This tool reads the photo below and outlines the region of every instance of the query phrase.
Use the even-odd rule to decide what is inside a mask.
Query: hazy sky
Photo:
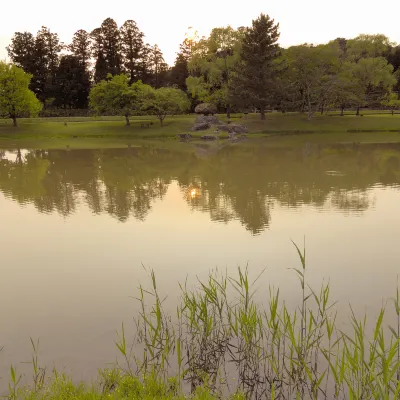
[[[81,28],[90,31],[99,26],[106,17],[114,18],[120,27],[126,19],[134,19],[146,36],[146,41],[152,44],[157,43],[163,52],[167,63],[172,64],[179,46],[182,41],[188,26],[193,26],[202,35],[207,35],[213,27],[225,26],[229,24],[234,27],[247,26],[262,12],[268,14],[280,24],[281,38],[280,42],[284,47],[305,42],[314,43],[322,43],[340,36],[348,38],[356,36],[361,33],[383,33],[393,41],[400,42],[400,27],[399,23],[400,7],[400,0],[387,0],[379,4],[361,0],[337,0],[333,2],[322,2],[318,0],[273,0],[267,1],[257,0],[230,2],[218,0],[187,1],[181,0],[169,0],[135,1],[121,0],[110,2],[87,0],[70,0],[65,3],[52,0],[42,0],[38,2],[27,0],[20,0],[16,3],[8,1],[2,7],[2,20],[0,26],[0,59],[4,59],[7,54],[5,49],[15,31],[29,31],[35,34],[43,24],[59,34],[62,41],[69,42],[74,32]]]

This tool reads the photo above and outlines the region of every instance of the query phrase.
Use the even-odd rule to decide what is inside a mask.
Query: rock
[[[222,125],[218,125],[217,128],[222,131],[225,131],[229,133],[234,133],[234,134],[238,133],[243,134],[247,133],[248,131],[246,126],[238,125],[226,125],[220,124]]]
[[[238,125],[230,125],[229,128],[230,128],[230,132],[238,133],[243,134],[247,133],[248,131],[246,126]]]
[[[210,115],[210,114],[212,115],[217,113],[217,109],[216,108],[213,104],[209,103],[200,103],[202,104],[197,105],[195,109],[195,113],[197,114]]]
[[[201,136],[201,139],[206,140],[218,140],[219,138],[218,136],[210,135],[205,135]]]
[[[222,124],[218,125],[217,124],[217,128],[221,131],[224,131],[229,132],[230,130],[230,126]]]
[[[177,137],[181,139],[191,139],[192,137],[192,135],[190,134],[177,134]]]
[[[206,122],[210,124],[221,124],[221,123],[216,116],[210,115],[200,115],[196,117],[196,123],[201,123]]]
[[[197,131],[206,130],[210,128],[210,124],[207,122],[200,122],[202,123],[197,123],[193,126],[191,130],[193,131]]]

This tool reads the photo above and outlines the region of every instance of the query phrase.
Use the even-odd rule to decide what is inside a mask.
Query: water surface
[[[346,315],[349,301],[358,313],[367,311],[372,317],[383,303],[395,293],[397,276],[400,270],[400,145],[312,144],[273,147],[257,141],[236,145],[179,143],[165,144],[154,143],[123,149],[89,150],[35,150],[11,149],[0,152],[1,290],[1,344],[5,347],[0,357],[0,375],[4,377],[11,362],[18,365],[30,357],[29,337],[40,338],[42,363],[64,367],[78,378],[92,377],[99,366],[115,359],[114,334],[123,320],[129,324],[136,308],[134,297],[139,282],[148,282],[142,265],[155,269],[161,290],[173,304],[179,292],[177,281],[206,277],[208,271],[216,267],[234,274],[238,265],[248,265],[251,276],[255,277],[266,267],[258,292],[258,300],[267,301],[269,283],[280,287],[286,299],[294,304],[300,295],[295,276],[288,270],[299,265],[290,239],[301,244],[306,236],[308,264],[308,283],[316,287],[324,280],[330,280],[338,311]]]

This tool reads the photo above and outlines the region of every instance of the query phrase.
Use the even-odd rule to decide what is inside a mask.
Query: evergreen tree
[[[230,96],[233,101],[238,100],[242,97],[248,99],[248,103],[259,108],[261,115],[261,119],[265,119],[265,110],[267,105],[270,104],[273,93],[273,86],[276,70],[273,63],[279,54],[279,47],[277,43],[279,36],[279,24],[275,24],[273,20],[267,15],[261,14],[257,19],[252,21],[252,27],[245,29],[240,52],[241,59],[235,70],[235,74],[230,85]]]
[[[171,84],[177,87],[182,90],[187,91],[186,80],[189,76],[188,65],[188,61],[183,53],[179,52],[177,56],[175,63],[171,70],[170,79]]]
[[[15,65],[23,69],[26,73],[35,74],[35,38],[33,34],[29,32],[16,32],[12,38],[10,46],[7,47],[7,51],[10,58]]]
[[[143,39],[144,35],[137,26],[136,22],[132,20],[129,20],[124,23],[120,29],[121,45],[121,50],[123,57],[123,63],[125,71],[129,73],[129,80],[130,84],[138,80],[140,75],[140,65],[144,44]]]
[[[90,90],[90,81],[89,74],[81,60],[78,56],[72,55],[66,55],[61,58],[56,75],[55,82],[55,105],[64,108],[64,110],[74,108],[86,108],[88,105],[88,98]]]
[[[106,79],[107,75],[107,67],[104,55],[104,51],[103,40],[101,33],[101,28],[97,28],[92,31],[90,35],[92,40],[92,56],[95,60],[94,71],[94,82],[96,83]]]
[[[106,63],[107,68],[107,72],[114,76],[120,74],[122,70],[122,63],[121,48],[120,33],[117,25],[115,21],[110,18],[105,19],[100,27],[103,44],[103,52]]]
[[[71,43],[68,48],[74,56],[78,58],[80,63],[88,69],[91,56],[91,42],[90,35],[87,31],[83,30],[78,30],[74,35]]]

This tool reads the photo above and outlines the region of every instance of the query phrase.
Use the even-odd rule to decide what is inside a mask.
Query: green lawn
[[[9,120],[0,120],[0,147],[61,148],[125,147],[140,139],[175,139],[178,133],[189,133],[195,119],[194,115],[167,117],[162,128],[156,118],[147,116],[131,118],[131,126],[125,126],[124,117],[91,117],[47,118],[20,119],[18,128],[14,128]],[[393,115],[367,112],[361,118],[354,115],[346,115],[342,117],[336,114],[326,115],[315,115],[312,120],[308,121],[306,115],[298,113],[268,113],[265,121],[261,121],[258,115],[249,115],[246,120],[240,115],[232,115],[232,122],[247,125],[249,132],[248,137],[270,137],[269,140],[284,141],[302,141],[307,140],[335,142],[351,141],[360,142],[400,142],[400,114]],[[213,128],[208,131],[191,133],[195,139],[204,134],[213,134]],[[316,137],[326,133],[333,134],[323,138]],[[227,138],[227,133],[220,133],[220,138]],[[226,121],[226,116],[220,115],[221,120]],[[149,127],[142,127],[141,124],[149,124]],[[269,136],[275,136],[280,137],[275,139]],[[292,136],[302,136],[298,139]]]

